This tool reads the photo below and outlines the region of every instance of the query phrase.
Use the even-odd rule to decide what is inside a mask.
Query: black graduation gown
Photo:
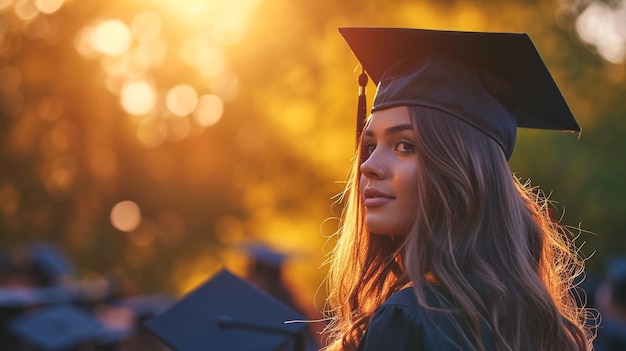
[[[470,349],[463,341],[449,316],[440,312],[428,311],[428,318],[425,309],[418,304],[412,288],[406,288],[394,294],[376,310],[363,337],[358,346],[358,351],[385,351],[460,350]],[[486,350],[495,350],[492,339],[485,326],[483,333],[483,339],[487,341]],[[436,301],[432,296],[426,296],[429,303]]]

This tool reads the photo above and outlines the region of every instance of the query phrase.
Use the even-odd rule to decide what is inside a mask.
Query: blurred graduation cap
[[[9,321],[8,328],[23,341],[26,345],[33,346],[40,350],[50,351],[65,350],[89,344],[95,344],[99,333],[102,328],[93,315],[72,305],[58,305],[34,311],[30,313],[19,316]]]
[[[260,243],[253,242],[243,244],[243,248],[251,259],[253,260],[255,265],[259,265],[277,268],[280,268],[285,261],[285,260],[289,258],[289,254],[282,252],[272,248],[268,245]]]
[[[606,280],[611,288],[612,302],[622,307],[626,307],[626,258],[621,257],[619,258],[612,258],[608,260],[608,266],[606,276]]]
[[[18,309],[36,306],[55,305],[69,303],[78,303],[99,302],[107,299],[117,292],[117,288],[105,280],[101,281],[78,283],[66,284],[55,286],[33,287],[22,287],[18,286],[0,287],[0,308]]]
[[[56,286],[54,287],[0,287],[0,308],[23,308],[35,306],[50,305],[68,303],[74,302],[82,299],[82,292],[75,286]]]
[[[184,351],[207,350],[212,351],[241,350],[258,351],[291,350],[299,351],[304,349],[303,335],[304,323],[285,323],[289,321],[302,320],[301,316],[295,311],[254,286],[224,269],[163,313],[147,321],[144,325],[175,350]]]
[[[46,286],[59,285],[65,283],[74,282],[76,277],[76,269],[61,251],[55,245],[42,242],[37,243],[9,251],[2,255],[2,261],[0,265],[0,273],[3,277],[4,283],[11,285],[16,283],[22,285]]]
[[[366,116],[365,88],[368,74],[378,87],[371,112],[398,106],[417,105],[441,110],[473,126],[493,139],[500,145],[508,160],[513,150],[517,127],[563,130],[581,132],[579,127],[555,82],[527,34],[447,31],[401,28],[359,28],[350,27],[338,29],[364,68],[364,72],[359,78],[359,106],[357,114],[357,133],[361,132]]]
[[[36,243],[31,246],[29,251],[36,268],[43,277],[43,283],[46,285],[55,285],[67,282],[76,277],[76,271],[74,267],[60,250],[54,245],[47,243]]]

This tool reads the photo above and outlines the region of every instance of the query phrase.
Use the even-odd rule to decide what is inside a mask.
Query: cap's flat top
[[[86,342],[95,340],[102,328],[93,315],[89,313],[71,305],[60,305],[50,307],[18,317],[10,321],[9,327],[12,331],[30,344],[34,345],[40,349],[48,351],[64,350],[79,346]]]
[[[376,85],[385,72],[398,63],[409,57],[426,57],[434,55],[444,56],[480,70],[507,83],[512,88],[512,101],[507,101],[506,106],[517,118],[517,127],[581,131],[561,93],[528,35],[520,33],[472,32],[398,28],[343,27],[339,31]]]
[[[211,279],[189,294],[165,312],[147,321],[144,325],[176,350],[188,351],[225,350],[257,350],[262,351],[275,350],[287,342],[304,328],[304,323],[285,324],[285,321],[302,319],[299,314],[274,298],[245,281],[235,276],[226,270],[223,270]]]

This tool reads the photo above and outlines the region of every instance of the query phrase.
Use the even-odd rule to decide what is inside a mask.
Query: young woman
[[[528,184],[521,184],[508,167],[518,126],[580,131],[550,75],[526,34],[448,32],[382,28],[344,28],[340,31],[378,88],[371,114],[359,139],[357,155],[343,198],[344,206],[337,243],[330,261],[328,305],[332,320],[327,329],[330,336],[329,350],[591,350],[591,337],[585,325],[586,312],[578,307],[571,293],[574,277],[582,272],[582,265],[568,231],[550,218],[550,202]]]

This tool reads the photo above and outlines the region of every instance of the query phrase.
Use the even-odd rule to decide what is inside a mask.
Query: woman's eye
[[[396,145],[395,150],[401,153],[413,153],[414,151],[414,147],[412,143],[405,141],[399,141]]]
[[[376,147],[376,144],[372,143],[368,143],[363,145],[363,154],[368,156],[372,154],[374,151]]]
[[[361,159],[361,163],[365,162],[371,155],[374,151],[376,147],[376,144],[374,143],[364,143],[362,146]]]

